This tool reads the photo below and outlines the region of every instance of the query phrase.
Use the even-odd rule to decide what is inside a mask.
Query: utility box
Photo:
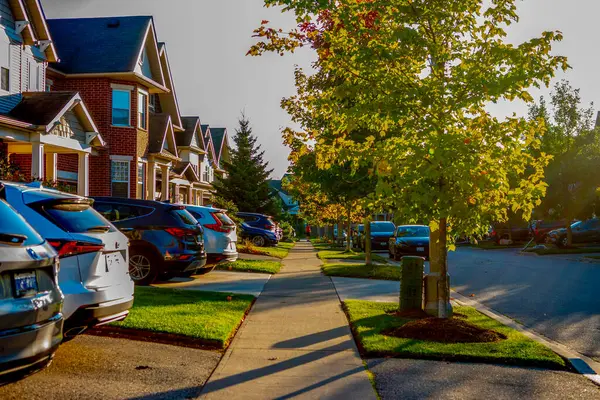
[[[418,310],[422,309],[423,299],[423,283],[424,261],[421,257],[411,256],[404,256],[401,260],[401,277],[399,305],[399,311]]]

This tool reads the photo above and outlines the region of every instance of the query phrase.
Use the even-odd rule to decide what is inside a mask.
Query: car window
[[[0,218],[0,244],[8,243],[9,244],[17,244],[21,243],[24,246],[38,245],[43,243],[44,239],[25,221],[23,217],[19,214],[7,203],[1,200],[0,201],[0,214],[3,218]]]
[[[236,224],[224,213],[222,212],[215,212],[211,214],[213,215],[213,217],[220,220],[223,225],[228,226],[226,225],[232,226]]]
[[[95,202],[94,207],[102,216],[112,222],[117,222],[133,218],[136,218],[150,214],[155,210],[150,207],[126,205],[127,204],[115,204],[99,202]]]
[[[67,232],[78,233],[83,233],[95,230],[104,230],[108,232],[115,232],[114,227],[98,212],[87,203],[58,203],[43,206],[43,210],[54,220],[55,224]]]
[[[181,222],[187,225],[197,225],[198,221],[194,218],[192,214],[190,214],[187,210],[183,209],[173,209],[175,210],[171,210],[171,213],[177,217]]]
[[[203,214],[199,212],[194,210],[188,209],[187,211],[195,218],[199,221],[203,219],[204,218]]]
[[[385,222],[387,223],[371,223],[371,232],[393,232],[395,228],[394,224],[390,222]]]
[[[406,226],[398,227],[398,228],[396,233],[397,237],[429,237],[430,232],[428,227]]]

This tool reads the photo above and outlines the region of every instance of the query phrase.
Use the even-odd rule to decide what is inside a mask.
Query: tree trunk
[[[330,225],[330,230],[329,234],[328,239],[330,239],[332,243],[335,241],[335,234],[334,225]]]
[[[343,223],[341,217],[339,220],[338,218],[337,228],[336,243],[337,245],[341,245],[343,242]]]
[[[370,220],[369,216],[364,219],[364,223],[365,245],[365,264],[369,266],[373,265],[372,264],[371,243],[371,237]]]
[[[567,234],[567,247],[571,247],[572,246],[573,238],[573,234],[571,226],[571,219],[567,218],[566,226]]]
[[[440,318],[449,318],[451,311],[449,304],[450,299],[447,262],[447,222],[446,218],[442,218],[438,221],[439,225],[438,230],[431,230],[430,235],[430,273],[427,279],[427,286],[426,301],[430,307],[426,307],[426,311]]]
[[[351,217],[351,209],[352,208],[348,207],[347,212],[347,234],[346,247],[346,251],[349,252],[351,251],[350,237],[351,231],[351,222],[352,224]]]

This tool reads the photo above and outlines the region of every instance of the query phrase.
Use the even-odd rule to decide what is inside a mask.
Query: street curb
[[[536,333],[522,325],[490,308],[476,301],[464,296],[451,289],[453,300],[461,304],[472,307],[476,309],[483,314],[497,321],[518,331],[533,340],[546,346],[569,362],[573,368],[577,372],[590,380],[600,387],[600,363],[584,355],[573,350],[562,344],[542,336]]]

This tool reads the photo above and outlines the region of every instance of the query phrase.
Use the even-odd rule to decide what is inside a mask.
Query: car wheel
[[[152,283],[156,280],[158,273],[158,268],[156,258],[147,252],[139,250],[133,249],[130,254],[129,263],[129,270],[130,276],[136,285],[140,285],[144,286]]]
[[[266,243],[265,238],[261,236],[253,236],[251,242],[252,240],[252,244],[258,247],[264,247]]]
[[[558,241],[559,247],[567,247],[568,245],[568,237],[565,236]]]

